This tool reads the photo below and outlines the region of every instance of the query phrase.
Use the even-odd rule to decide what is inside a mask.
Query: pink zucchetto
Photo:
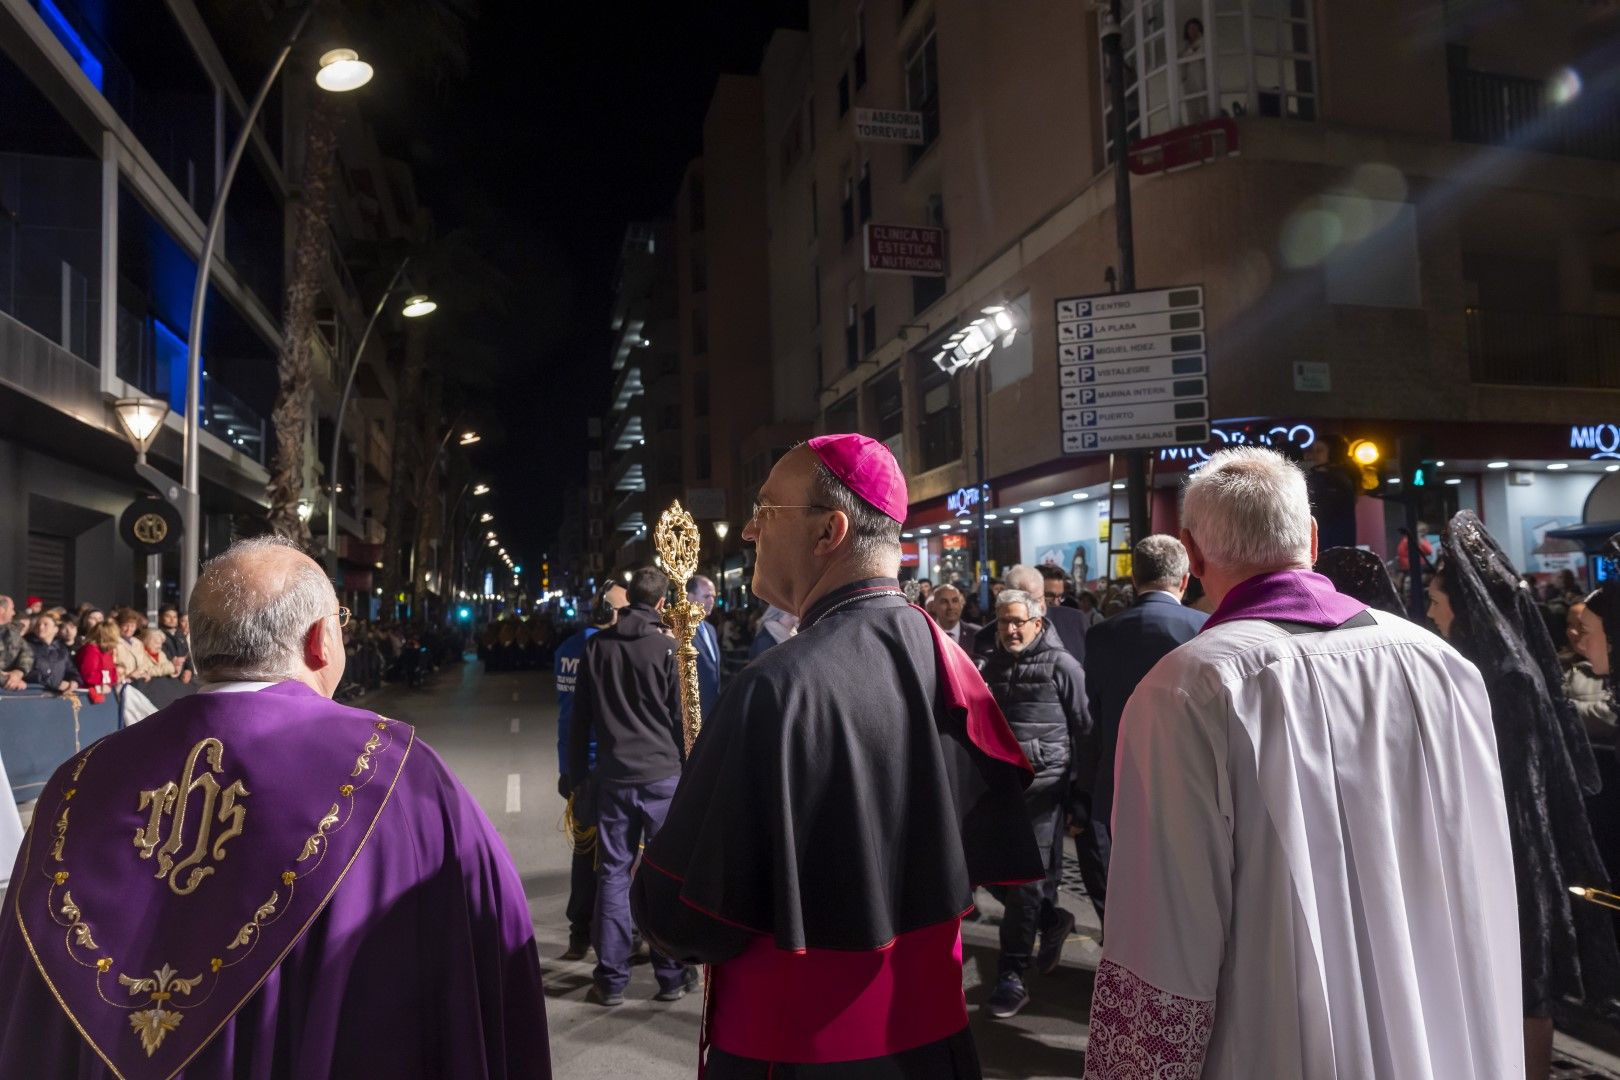
[[[807,446],[831,472],[858,496],[878,510],[898,522],[903,523],[907,515],[909,499],[904,475],[890,450],[882,443],[858,433],[820,435],[809,440]]]

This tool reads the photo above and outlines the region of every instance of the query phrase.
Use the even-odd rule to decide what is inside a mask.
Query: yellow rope
[[[568,835],[575,856],[593,853],[597,845],[597,826],[581,826],[576,820],[573,813],[574,803],[574,796],[570,793],[558,829]]]

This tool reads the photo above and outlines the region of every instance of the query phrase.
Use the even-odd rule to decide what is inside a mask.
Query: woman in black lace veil
[[[1339,546],[1320,551],[1315,570],[1330,580],[1338,592],[1357,599],[1371,607],[1404,617],[1407,612],[1391,577],[1382,560],[1373,552],[1358,548]]]
[[[1567,888],[1596,882],[1606,890],[1609,880],[1591,832],[1583,797],[1600,788],[1593,751],[1564,692],[1556,652],[1537,607],[1508,558],[1471,510],[1454,515],[1443,538],[1441,561],[1430,587],[1430,614],[1445,637],[1479,668],[1488,689],[1505,792],[1519,902],[1528,1077],[1546,1077],[1550,1068],[1553,1004],[1561,999],[1583,1000],[1594,1008],[1607,1008],[1620,987],[1620,954],[1608,911],[1573,899]]]

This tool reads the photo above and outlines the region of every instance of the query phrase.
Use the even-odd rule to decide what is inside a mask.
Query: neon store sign
[[[1163,448],[1159,452],[1159,460],[1188,462],[1188,471],[1196,469],[1209,460],[1212,454],[1229,446],[1256,445],[1282,450],[1302,451],[1311,447],[1317,440],[1317,433],[1312,425],[1305,423],[1279,423],[1268,426],[1262,423],[1223,427],[1211,426],[1211,439],[1204,446]],[[1620,441],[1620,431],[1616,431],[1616,438]]]
[[[947,495],[946,499],[947,509],[950,514],[958,518],[971,516],[983,499],[988,505],[988,500],[984,498],[979,487],[962,487]],[[984,491],[988,491],[988,485]]]
[[[1570,449],[1588,452],[1591,460],[1612,459],[1620,459],[1620,427],[1613,423],[1571,426],[1570,441]]]

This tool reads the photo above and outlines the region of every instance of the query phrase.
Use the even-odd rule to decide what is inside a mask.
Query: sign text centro
[[[942,228],[877,224],[868,221],[864,232],[865,269],[869,272],[886,272],[922,276],[946,277],[945,232]]]
[[[911,111],[856,108],[854,122],[856,139],[864,141],[893,142],[921,145],[925,142],[923,113]]]

